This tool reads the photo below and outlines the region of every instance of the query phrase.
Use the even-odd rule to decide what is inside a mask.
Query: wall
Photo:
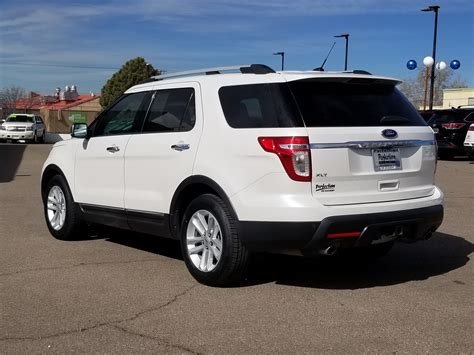
[[[74,112],[84,112],[86,115],[88,124],[92,123],[95,118],[102,109],[99,103],[99,96],[94,99],[86,102],[66,109],[60,109],[62,110],[44,108],[40,111],[45,121],[47,131],[57,133],[70,133],[71,125],[69,118],[70,114]]]
[[[98,113],[97,111],[91,111],[79,110],[75,107],[65,110],[44,110],[41,114],[44,119],[46,124],[46,128],[48,132],[61,133],[70,133],[71,123],[69,117],[72,112],[84,112],[86,115],[88,124],[92,123]]]
[[[457,88],[453,89],[443,89],[443,108],[447,108],[456,107],[464,105],[468,105],[468,98],[474,98],[474,88]]]

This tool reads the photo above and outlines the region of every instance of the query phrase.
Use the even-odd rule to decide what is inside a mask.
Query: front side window
[[[143,118],[146,113],[147,105],[144,99],[148,96],[148,92],[140,92],[138,93],[128,94],[121,99],[106,111],[104,113],[99,119],[94,130],[94,136],[100,136],[125,134],[137,131],[137,123]]]
[[[189,131],[194,127],[195,119],[195,108],[194,89],[190,88],[180,88],[180,89],[158,90],[155,94],[143,127],[143,132],[168,132]]]

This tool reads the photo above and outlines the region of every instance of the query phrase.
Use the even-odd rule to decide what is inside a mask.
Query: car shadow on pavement
[[[4,183],[9,182],[14,180],[18,169],[22,161],[24,152],[27,146],[18,144],[0,144],[0,183]]]
[[[175,240],[128,231],[121,230],[110,228],[100,228],[97,234],[94,238],[102,238],[110,242],[152,253],[175,259],[183,260],[179,242]]]
[[[463,238],[443,233],[435,233],[431,240],[410,244],[397,243],[388,255],[378,260],[370,262],[355,261],[340,257],[303,258],[304,257],[270,254],[261,254],[253,255],[247,277],[243,282],[235,287],[246,287],[269,283],[294,286],[327,289],[358,289],[394,285],[412,281],[426,280],[431,277],[448,273],[465,265],[469,260],[469,255],[474,252],[474,245]],[[180,248],[179,241],[123,231],[109,230],[99,235],[108,241],[159,255],[176,259],[183,260]],[[469,283],[469,280],[455,280],[459,284]]]
[[[435,233],[431,240],[410,244],[397,243],[387,256],[371,262],[365,262],[345,259],[336,257],[315,259],[275,255],[257,257],[251,268],[246,283],[250,285],[272,282],[285,285],[326,289],[358,289],[394,285],[412,281],[426,280],[431,277],[448,273],[465,265],[469,260],[469,256],[474,250],[474,245],[463,238],[443,233]],[[461,284],[468,284],[471,280],[457,280],[453,282]]]

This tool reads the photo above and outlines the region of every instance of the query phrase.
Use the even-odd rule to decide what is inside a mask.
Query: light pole
[[[424,93],[423,110],[426,111],[427,92],[428,80],[429,76],[430,77],[429,70],[435,67],[434,63],[434,59],[428,56],[424,58],[423,63],[425,66],[425,78],[424,89]],[[431,105],[430,110],[432,110],[432,106]],[[431,77],[433,77],[433,74],[431,74]]]
[[[284,62],[285,52],[281,51],[283,52],[276,52],[272,54],[275,55],[280,55],[281,57],[281,69],[283,72],[284,68]]]
[[[347,71],[348,57],[348,50],[349,34],[343,34],[334,36],[336,38],[345,38],[345,65],[344,70]]]
[[[421,11],[426,12],[434,12],[435,14],[434,33],[432,58],[434,63],[436,62],[436,52],[437,34],[438,16],[438,12],[440,8],[441,7],[437,5],[433,5],[421,10]],[[434,89],[435,71],[435,67],[433,64],[431,67],[430,94],[429,108],[431,111],[433,107]]]

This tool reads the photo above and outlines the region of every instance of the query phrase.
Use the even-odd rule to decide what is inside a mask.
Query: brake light
[[[279,158],[286,172],[291,179],[296,181],[311,182],[311,154],[308,137],[259,137],[258,142],[265,151],[276,154]]]
[[[474,124],[471,124],[468,130],[470,131],[474,131]]]
[[[442,128],[450,130],[459,129],[465,126],[465,123],[444,123],[446,124],[442,124]]]

